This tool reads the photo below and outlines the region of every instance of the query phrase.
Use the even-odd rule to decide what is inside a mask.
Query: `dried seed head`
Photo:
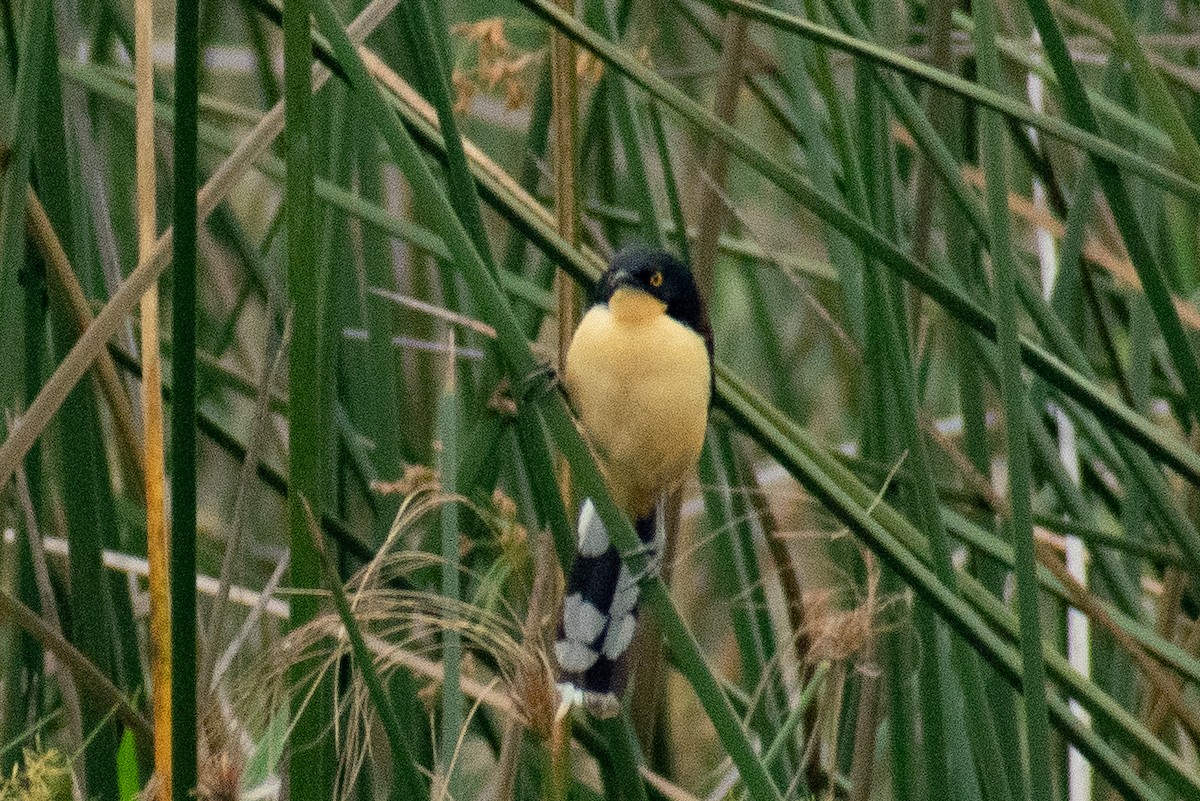
[[[879,570],[871,554],[864,554],[867,566],[866,588],[861,603],[848,609],[836,608],[834,601],[834,592],[829,590],[806,592],[802,600],[807,631],[811,644],[808,659],[813,663],[824,661],[838,662],[850,660],[869,646],[883,630],[880,620],[882,612],[896,599],[879,599],[878,594]]]
[[[14,766],[12,774],[7,780],[0,781],[0,801],[72,801],[72,780],[71,767],[63,753],[53,748],[42,750],[26,748],[23,752],[22,767]]]
[[[441,487],[436,472],[433,468],[423,465],[411,465],[406,467],[400,479],[393,481],[376,480],[371,482],[371,489],[378,494],[411,496],[424,491],[435,491]]]
[[[243,765],[240,759],[225,750],[206,757],[199,767],[196,794],[197,801],[238,801]]]
[[[496,17],[453,26],[452,31],[463,37],[474,50],[473,66],[456,65],[452,75],[456,96],[454,107],[457,114],[468,110],[474,97],[482,91],[495,92],[499,90],[504,96],[507,109],[514,110],[528,105],[528,83],[532,79],[533,67],[545,57],[545,50],[524,51],[514,45],[506,36],[504,19]]]

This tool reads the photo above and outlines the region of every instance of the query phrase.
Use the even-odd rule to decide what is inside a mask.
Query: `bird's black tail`
[[[577,527],[577,547],[564,599],[555,649],[560,677],[560,690],[568,703],[582,705],[599,718],[618,714],[630,670],[631,649],[636,625],[641,576],[633,574],[622,562],[590,497],[582,504]],[[661,546],[658,540],[656,513],[636,520],[635,529],[656,570]]]

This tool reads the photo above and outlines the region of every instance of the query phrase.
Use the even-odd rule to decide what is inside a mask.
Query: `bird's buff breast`
[[[603,462],[614,500],[635,518],[649,513],[660,495],[682,479],[699,458],[705,432],[710,389],[710,369],[705,342],[695,331],[664,313],[662,304],[646,294],[618,290],[608,306],[598,305],[587,311],[574,336],[566,359],[565,384],[586,431]]]

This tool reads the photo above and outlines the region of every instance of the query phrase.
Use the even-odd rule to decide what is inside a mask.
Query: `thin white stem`
[[[1090,630],[1088,617],[1079,609],[1068,607],[1066,623],[1066,640],[1068,660],[1073,669],[1086,678],[1090,676]],[[1059,457],[1070,479],[1077,485],[1080,481],[1080,464],[1074,424],[1062,409],[1054,407],[1052,411],[1058,433]],[[1057,278],[1058,258],[1056,242],[1051,232],[1038,224],[1035,228],[1035,244],[1040,267],[1043,296],[1049,301]],[[1088,801],[1092,796],[1093,774],[1090,762],[1073,746],[1068,751],[1068,801]],[[1086,552],[1082,539],[1068,535],[1065,539],[1065,556],[1067,572],[1083,587],[1087,587]],[[1027,76],[1027,92],[1032,108],[1040,113],[1044,110],[1045,83],[1040,75],[1031,71]],[[1036,176],[1032,183],[1032,197],[1035,211],[1046,212],[1046,188]],[[1073,698],[1069,704],[1074,714],[1087,724],[1090,716]],[[1040,49],[1040,38],[1035,30],[1033,34],[1033,46]],[[1038,142],[1037,131],[1030,129],[1029,134],[1034,145]]]

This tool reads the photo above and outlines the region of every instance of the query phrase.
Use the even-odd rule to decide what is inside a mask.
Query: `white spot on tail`
[[[599,692],[584,691],[584,708],[593,716],[601,719],[614,717],[621,713],[621,701],[614,693],[610,692],[597,693]]]
[[[565,640],[558,640],[555,645],[555,653],[560,669],[570,673],[583,673],[593,666],[599,657],[596,651],[581,643]]]
[[[583,705],[585,697],[585,691],[570,682],[561,682],[557,684],[557,689],[560,695],[562,704],[568,706],[566,707]]]
[[[558,716],[564,716],[573,707],[582,707],[595,717],[602,718],[608,718],[613,717],[620,713],[621,707],[620,699],[614,694],[610,692],[598,693],[582,689],[571,682],[561,682],[556,686],[561,698]]]
[[[613,620],[609,627],[602,646],[603,654],[609,659],[615,661],[627,650],[633,638],[636,628],[636,618],[631,614],[627,614],[619,618]]]
[[[613,598],[609,608],[609,618],[616,620],[632,612],[637,604],[639,595],[639,585],[626,566],[622,564],[619,573]]]
[[[563,628],[566,638],[571,641],[583,644],[591,644],[596,640],[604,626],[607,618],[593,604],[583,599],[581,593],[574,593],[564,599],[563,610]]]
[[[578,537],[578,551],[580,555],[587,557],[597,557],[604,553],[609,547],[609,537],[602,521],[597,513],[592,498],[587,498],[581,508],[577,529]]]

